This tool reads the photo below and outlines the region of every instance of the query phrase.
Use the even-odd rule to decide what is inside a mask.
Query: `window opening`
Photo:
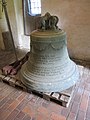
[[[41,0],[28,0],[28,14],[32,16],[35,16],[41,14]]]

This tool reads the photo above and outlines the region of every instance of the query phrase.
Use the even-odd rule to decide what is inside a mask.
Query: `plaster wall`
[[[17,30],[18,36],[18,42],[19,40],[18,48],[23,48],[30,49],[30,37],[29,36],[25,36],[24,33],[24,29],[23,16],[23,11],[22,4],[22,0],[14,0],[14,4],[16,17]]]
[[[7,9],[8,15],[10,23],[13,36],[16,49],[17,48],[25,48],[29,49],[30,47],[30,38],[29,36],[25,36],[24,34],[23,19],[22,3],[22,0],[8,0],[7,3],[7,7],[6,5]],[[6,19],[3,11],[3,14],[1,11],[2,8],[0,3],[0,49],[4,49],[4,45],[2,36],[2,32],[8,31],[8,29]]]
[[[58,26],[62,29],[66,31],[67,35],[68,50],[70,55],[71,56],[78,59],[89,60],[90,60],[90,0],[81,0],[83,1],[77,0],[42,0],[42,15],[46,13],[47,11],[51,13],[52,15],[56,15],[59,17],[59,21]],[[30,42],[29,37],[24,35],[23,25],[22,8],[22,0],[8,0],[7,4],[7,8],[10,21],[11,26],[14,39],[15,45],[17,47],[21,47],[28,48],[28,50],[30,46]],[[0,49],[4,49],[3,39],[2,36],[2,32],[3,32],[8,30],[5,18],[4,13],[1,12],[1,5],[0,7]]]
[[[16,16],[14,7],[14,3],[13,0],[9,0],[7,1],[7,5],[6,8],[7,6],[7,11],[9,19],[12,32],[14,41],[16,48],[18,45],[18,38],[17,29],[16,20]],[[1,33],[0,34],[1,38],[2,38],[2,32],[8,31],[8,29],[6,19],[4,12],[4,11],[3,9],[3,13],[0,14],[2,14],[0,18],[0,27]],[[1,40],[3,44],[3,41],[4,40],[0,39],[0,42]],[[2,45],[0,45],[0,48],[2,48]],[[1,9],[1,5],[0,7]]]
[[[42,0],[42,15],[46,13],[47,11],[51,13],[53,15],[57,15],[59,17],[59,21],[58,26],[62,29],[66,31],[67,35],[68,50],[70,55],[71,56],[78,59],[89,60],[90,60],[90,0]]]
[[[5,17],[3,12],[2,11],[2,7],[0,3],[0,49],[5,49],[2,36],[2,32],[6,30],[7,30],[7,26]]]

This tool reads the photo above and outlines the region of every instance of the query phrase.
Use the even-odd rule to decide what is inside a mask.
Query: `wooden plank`
[[[50,95],[44,94],[43,92],[43,98],[48,101],[50,101]]]
[[[59,93],[53,93],[52,96],[53,98],[58,99],[59,99]]]
[[[4,81],[2,80],[6,77],[5,76],[0,74],[0,81]]]
[[[7,77],[4,78],[2,79],[8,82],[11,78],[9,76],[5,76]]]
[[[6,76],[2,79],[3,82],[9,84],[9,82],[8,82],[10,79],[10,77]]]
[[[15,87],[15,84],[16,80],[12,78],[9,80],[9,84],[14,87]]]
[[[6,78],[4,77],[6,76],[2,75],[2,71],[0,69],[0,81],[4,82],[3,81],[2,79]]]

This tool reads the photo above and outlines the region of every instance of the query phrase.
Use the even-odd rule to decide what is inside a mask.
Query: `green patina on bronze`
[[[57,25],[57,24],[59,20],[57,16],[50,15],[50,13],[48,12],[43,16],[41,17],[40,21],[40,25],[39,30],[45,31],[46,30],[59,30],[58,26]]]
[[[58,28],[57,24],[58,22],[59,21],[57,16],[53,16],[49,14],[51,13],[46,13],[45,15],[41,17],[40,22],[40,27],[36,30],[31,33],[30,36],[31,43],[30,44],[30,55],[27,63],[24,64],[21,70],[20,75],[22,83],[31,89],[42,92],[59,92],[69,88],[70,87],[74,85],[77,81],[79,77],[79,74],[78,69],[76,65],[69,57],[67,47],[67,41],[66,32]]]

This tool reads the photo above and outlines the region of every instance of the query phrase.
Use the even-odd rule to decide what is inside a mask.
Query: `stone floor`
[[[55,103],[48,101],[45,100],[39,97],[29,93],[23,91],[19,89],[17,89],[8,85],[4,83],[0,82],[0,120],[90,120],[90,68],[84,67],[80,66],[82,67],[79,67],[81,77],[80,78],[80,79],[76,85],[76,86],[72,99],[68,108],[63,107]],[[0,65],[2,61],[4,66],[4,64],[6,64],[6,60],[4,56],[3,59],[0,59]],[[8,59],[11,57],[7,57]]]

